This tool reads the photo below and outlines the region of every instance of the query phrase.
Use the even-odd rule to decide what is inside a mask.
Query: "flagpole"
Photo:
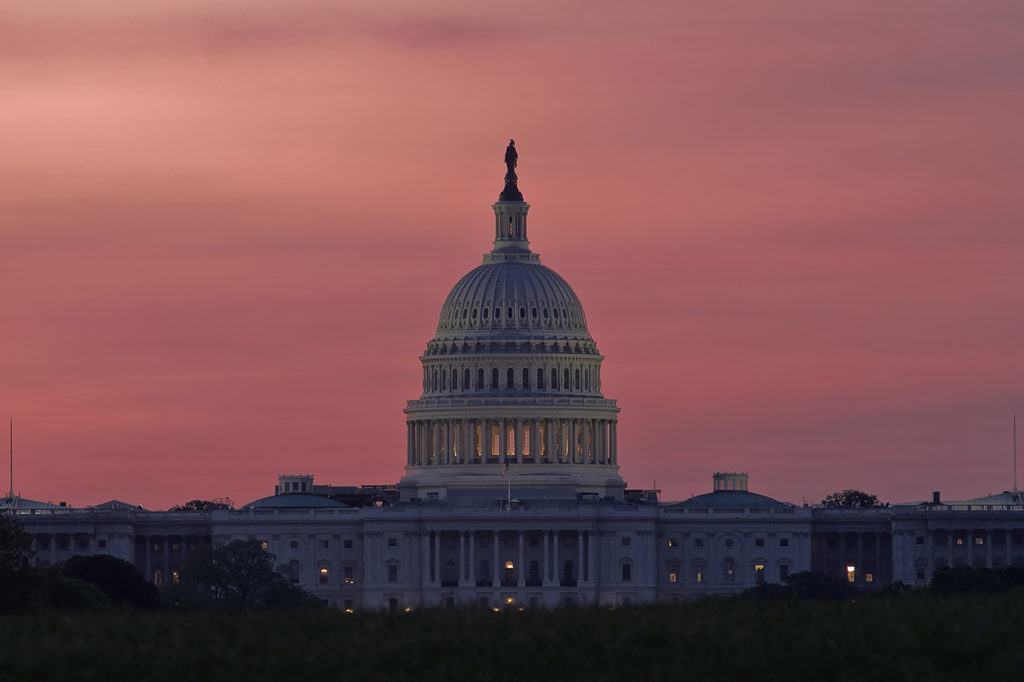
[[[10,445],[9,454],[10,470],[10,485],[9,498],[13,499],[14,495],[13,494],[13,417],[9,417],[10,429],[9,441]]]

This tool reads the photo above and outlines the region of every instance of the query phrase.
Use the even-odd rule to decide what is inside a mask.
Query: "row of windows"
[[[693,545],[697,548],[704,548],[705,538],[694,538]],[[778,538],[778,547],[789,547],[789,538],[783,537]],[[755,538],[754,542],[754,546],[758,548],[765,548],[765,538]],[[723,545],[730,547],[734,546],[735,542],[732,538],[726,538]],[[669,547],[674,547],[678,546],[678,541],[671,538],[668,542]]]
[[[477,368],[475,377],[470,369],[465,369],[461,372],[457,369],[446,370],[438,369],[431,371],[425,368],[424,390],[433,391],[464,391],[489,389],[494,390],[506,389],[539,390],[581,390],[590,391],[592,385],[597,391],[598,383],[597,368],[577,368],[573,370],[565,367],[560,374],[558,369],[552,368],[549,373],[539,367],[535,372],[525,367],[518,374],[514,368],[507,368],[503,374],[498,368],[492,368],[488,377],[483,368]]]
[[[578,316],[570,313],[566,308],[527,306],[514,306],[476,307],[465,306],[450,310],[446,320],[447,326],[466,326],[480,323],[497,326],[523,324],[533,325],[560,326],[567,324],[580,324],[583,320]]]

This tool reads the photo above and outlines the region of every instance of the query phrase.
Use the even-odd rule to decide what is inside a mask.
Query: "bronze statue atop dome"
[[[515,145],[514,139],[511,139],[506,149],[504,160],[507,170],[504,178],[505,186],[499,197],[499,201],[523,201],[523,196],[518,188],[517,183],[518,179],[515,170],[517,165],[518,155]]]

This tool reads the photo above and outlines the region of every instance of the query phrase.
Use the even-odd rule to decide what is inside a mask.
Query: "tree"
[[[195,548],[182,566],[180,584],[168,586],[165,591],[168,601],[178,607],[196,609],[241,610],[260,608],[295,608],[313,605],[317,601],[299,588],[291,584],[285,576],[273,567],[274,556],[262,548],[260,540],[234,540],[226,545],[213,546],[206,543]]]
[[[181,505],[175,505],[168,510],[174,512],[181,511],[196,511],[219,510],[225,509],[229,510],[234,508],[233,502],[227,497],[222,499],[209,500],[195,499],[191,500]]]
[[[9,512],[0,510],[0,612],[14,610],[24,599],[25,590],[31,578],[30,557],[31,538]]]
[[[856,508],[875,507],[882,506],[876,495],[866,493],[862,491],[854,489],[847,489],[840,492],[836,492],[827,496],[822,502],[825,507],[834,508]]]
[[[63,566],[63,573],[67,576],[79,579],[95,586],[114,604],[146,609],[158,607],[160,602],[159,593],[156,587],[142,576],[130,562],[105,554],[96,555],[77,555],[70,558]]]

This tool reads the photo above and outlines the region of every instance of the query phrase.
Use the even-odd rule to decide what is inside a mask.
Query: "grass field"
[[[610,680],[1010,680],[1024,671],[1024,639],[1021,626],[1024,592],[1015,593],[959,595],[941,598],[918,594],[838,602],[713,600],[678,606],[653,606],[611,610],[505,611],[418,611],[394,614],[326,611],[242,614],[118,612],[8,616],[0,618],[0,680],[173,680],[180,682],[212,680]]]

